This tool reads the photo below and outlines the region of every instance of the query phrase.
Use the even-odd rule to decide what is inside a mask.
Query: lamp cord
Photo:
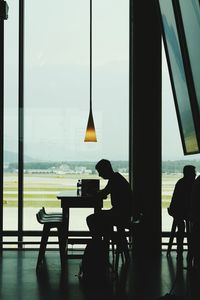
[[[90,112],[92,109],[92,0],[90,0]]]

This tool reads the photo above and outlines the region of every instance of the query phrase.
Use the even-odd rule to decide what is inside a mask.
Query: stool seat
[[[41,224],[43,225],[43,230],[42,235],[39,252],[37,261],[36,270],[38,270],[44,259],[47,244],[49,235],[52,228],[57,228],[59,245],[60,255],[61,265],[63,268],[65,264],[64,259],[63,251],[65,251],[65,241],[64,237],[65,231],[63,219],[62,214],[56,214],[52,213],[46,214],[45,209],[43,208],[41,209],[40,209],[36,215],[37,221]]]
[[[45,217],[49,217],[56,216],[57,218],[57,216],[61,217],[64,215],[60,212],[53,212],[47,213],[44,207],[41,208],[43,209],[41,209],[44,214]]]

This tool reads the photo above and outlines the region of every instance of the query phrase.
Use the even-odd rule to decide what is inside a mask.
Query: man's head
[[[186,165],[185,167],[184,165],[183,171],[184,177],[190,178],[191,179],[195,179],[196,175],[196,173],[195,166],[191,165]]]
[[[105,179],[109,179],[112,175],[114,171],[113,171],[110,161],[105,159],[100,160],[98,163],[97,163],[95,167],[99,174],[99,176],[100,176]]]

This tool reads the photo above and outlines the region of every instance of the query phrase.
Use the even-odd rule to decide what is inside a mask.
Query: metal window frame
[[[200,149],[200,136],[199,132],[200,124],[200,117],[198,103],[195,86],[193,77],[191,64],[189,54],[186,37],[181,11],[180,2],[179,0],[175,1],[176,0],[172,0],[177,28],[180,44],[183,60],[188,88],[189,93],[192,112],[194,121],[195,129],[197,133],[197,138]],[[199,4],[199,8],[200,10],[200,6]]]
[[[24,0],[19,0],[19,56],[19,65],[18,76],[19,74],[18,81],[18,136],[18,237],[19,247],[21,247],[21,243],[23,240],[23,203],[24,181],[24,127]]]
[[[3,178],[4,172],[3,168],[4,162],[4,146],[3,142],[4,132],[4,19],[0,17],[0,126],[1,130],[0,135],[1,140],[0,145],[0,242],[2,242],[3,220]],[[0,244],[0,248],[2,247]]]

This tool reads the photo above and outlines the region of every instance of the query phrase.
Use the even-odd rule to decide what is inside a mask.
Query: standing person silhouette
[[[129,221],[132,214],[133,199],[132,192],[130,185],[126,179],[118,172],[114,172],[111,164],[109,160],[103,159],[97,163],[95,167],[98,172],[100,177],[104,179],[108,179],[108,182],[105,188],[99,191],[97,195],[100,199],[106,199],[109,194],[111,195],[111,202],[112,208],[107,210],[101,210],[100,212],[89,215],[86,220],[91,234],[94,239],[100,239],[104,236],[108,236],[112,229],[112,225],[125,225]]]
[[[198,175],[194,183],[191,200],[191,213],[190,218],[191,216],[191,235],[192,249],[191,262],[191,267],[192,267],[197,270],[200,270],[200,175]]]
[[[183,257],[183,244],[185,229],[187,225],[189,222],[191,202],[191,195],[196,175],[195,167],[192,165],[186,165],[183,169],[183,177],[177,181],[176,185],[175,186],[172,198],[169,209],[169,214],[174,217],[174,221],[178,229],[177,232],[177,259],[182,259]],[[190,245],[188,245],[188,249],[190,250]],[[190,239],[188,237],[188,244]],[[187,231],[189,232],[189,227]],[[189,252],[188,250],[188,254],[189,256]]]

